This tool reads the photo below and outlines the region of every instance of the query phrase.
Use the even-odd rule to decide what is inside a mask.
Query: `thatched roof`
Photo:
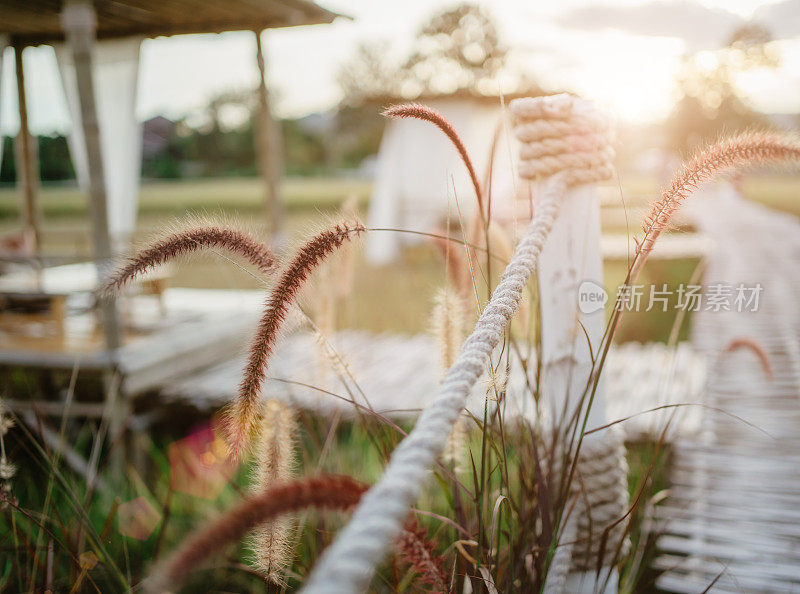
[[[97,18],[97,37],[102,39],[140,35],[149,37],[242,30],[261,30],[269,28],[328,23],[340,15],[327,10],[308,0],[93,0]],[[13,42],[29,45],[58,42],[64,39],[60,21],[60,14],[63,7],[63,0],[0,0],[0,32],[9,34]]]

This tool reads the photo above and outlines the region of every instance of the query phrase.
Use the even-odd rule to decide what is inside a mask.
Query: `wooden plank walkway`
[[[28,334],[21,333],[17,326],[0,326],[0,366],[71,370],[76,368],[81,372],[96,372],[115,367],[121,374],[121,388],[124,395],[131,396],[157,388],[167,381],[227,360],[245,343],[262,306],[263,296],[260,292],[188,289],[167,289],[163,296],[163,303],[150,296],[135,297],[127,301],[121,317],[126,321],[125,341],[113,360],[105,349],[94,315],[80,297],[72,300],[71,311],[66,320],[67,330],[61,335],[51,336],[46,328],[27,325]]]
[[[322,348],[313,335],[303,332],[288,336],[278,345],[264,390],[265,396],[278,398],[300,407],[324,413],[336,410],[352,416],[354,408],[351,401],[370,406],[378,413],[392,417],[414,417],[435,394],[440,374],[439,356],[435,341],[429,336],[402,336],[343,330],[329,339],[335,353]],[[686,343],[673,350],[662,344],[639,345],[630,343],[613,350],[606,365],[609,419],[621,419],[664,404],[692,402],[704,383],[704,366]],[[244,364],[240,357],[166,384],[162,392],[164,399],[190,402],[199,408],[214,409],[235,397]],[[621,424],[631,438],[658,434],[663,427],[670,410],[636,416]],[[524,376],[514,375],[508,383],[508,412],[526,415],[532,415],[532,404],[524,398]],[[675,430],[691,434],[699,425],[700,413],[698,407],[685,407],[676,412]],[[481,416],[487,383],[484,378],[470,397],[468,409]],[[536,370],[528,370],[532,378]]]
[[[702,410],[701,430],[695,439],[682,439],[674,444],[674,465],[669,500],[657,509],[658,529],[666,532],[657,542],[662,553],[655,564],[664,571],[657,583],[661,589],[676,592],[700,592],[717,579],[712,592],[800,593],[800,353],[800,318],[797,305],[800,294],[800,226],[796,219],[741,200],[731,188],[710,188],[692,199],[697,225],[717,243],[706,272],[706,283],[762,285],[759,311],[700,311],[693,319],[693,344],[710,362],[703,401],[710,406],[726,410],[728,415]],[[746,348],[725,352],[732,339],[751,339],[767,356],[772,371],[766,370],[754,350]]]

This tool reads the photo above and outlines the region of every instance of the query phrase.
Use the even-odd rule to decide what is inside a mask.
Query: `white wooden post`
[[[266,59],[260,31],[254,31],[257,63],[259,73],[258,96],[259,105],[254,124],[254,135],[257,161],[265,186],[266,198],[265,202],[268,228],[274,242],[279,245],[285,242],[285,229],[283,229],[284,207],[281,191],[281,184],[283,172],[283,141],[280,123],[275,121],[272,114],[266,74]]]
[[[575,412],[591,373],[593,357],[597,354],[605,326],[602,255],[600,249],[600,222],[597,189],[593,183],[570,188],[565,194],[560,214],[543,249],[538,272],[541,311],[543,382],[549,420],[556,426],[563,426]],[[601,376],[589,415],[587,430],[606,423],[604,383]]]
[[[555,431],[561,448],[569,448],[572,431],[565,428],[577,426],[579,436],[592,393],[588,387],[593,371],[593,359],[598,355],[606,326],[605,305],[607,298],[603,288],[603,266],[600,242],[601,236],[599,202],[596,186],[593,182],[569,186],[560,205],[560,212],[541,254],[538,270],[541,322],[543,418],[545,429]],[[554,576],[548,576],[547,592],[563,591],[572,594],[617,591],[618,573],[605,567],[598,580],[596,570],[570,572],[564,583]],[[603,119],[590,102],[563,95],[541,99],[545,106],[540,123],[556,122],[598,121]],[[586,503],[573,509],[560,543],[586,537],[586,527],[594,498],[599,498],[588,485],[592,477],[583,477],[585,484],[576,476],[571,484],[574,492],[581,483],[586,490],[579,499]],[[620,443],[602,432],[584,437],[577,472],[593,467],[600,460],[620,454]],[[601,376],[589,410],[585,429],[589,430],[607,423],[604,384]],[[545,150],[538,165],[546,159],[567,161],[578,150],[586,151],[586,146],[572,150],[567,146],[549,152]],[[592,526],[591,539],[599,541],[608,521],[604,520]],[[562,552],[558,563],[568,563],[570,554],[574,563],[576,553]],[[545,182],[537,181],[534,185],[534,198],[540,194]],[[601,493],[601,497],[621,498],[618,487],[612,494]],[[575,550],[587,551],[592,545],[576,544]],[[623,483],[626,470],[622,459],[619,470]],[[600,145],[607,145],[602,129],[598,134]],[[612,536],[607,546],[614,550],[618,543]],[[567,138],[552,138],[554,145]],[[557,169],[582,165],[558,165]],[[553,479],[556,486],[560,481],[560,474]],[[547,112],[558,115],[548,120]]]

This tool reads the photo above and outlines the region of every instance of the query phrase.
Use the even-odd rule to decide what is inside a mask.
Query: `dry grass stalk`
[[[439,348],[441,372],[445,373],[454,363],[460,351],[464,341],[466,332],[465,323],[467,315],[467,309],[463,299],[450,286],[438,290],[434,299],[434,305],[431,317],[431,333],[436,339]]]
[[[331,253],[348,240],[364,232],[365,228],[359,223],[346,224],[342,223],[333,226],[321,232],[300,248],[295,257],[286,268],[270,295],[250,347],[248,361],[237,399],[228,410],[226,425],[229,444],[234,455],[243,456],[255,428],[260,390],[266,375],[267,363],[273,351],[279,331],[288,311],[311,272]]]
[[[14,420],[9,414],[0,398],[0,510],[6,509],[8,503],[12,498],[12,480],[16,473],[16,466],[7,459],[4,437],[14,426]]]
[[[800,143],[795,139],[781,134],[763,132],[761,133],[745,133],[717,143],[701,151],[693,158],[685,163],[669,187],[663,190],[660,199],[653,204],[650,211],[643,224],[644,235],[641,241],[637,241],[637,270],[641,267],[659,236],[668,226],[672,216],[698,185],[720,172],[739,167],[767,163],[775,163],[800,159]]]
[[[444,287],[437,292],[431,317],[431,333],[436,339],[439,349],[441,371],[443,375],[453,364],[457,358],[466,336],[465,324],[467,316],[467,309],[464,298],[460,296],[449,287]],[[455,424],[446,444],[442,458],[445,463],[450,463],[456,472],[462,471],[465,467],[468,438],[467,422],[465,418],[459,417]]]
[[[513,256],[514,248],[508,234],[505,229],[495,221],[490,221],[487,232],[489,244],[487,248],[491,250],[491,256],[499,258],[504,267],[510,262]]]
[[[384,110],[383,115],[392,118],[413,118],[430,122],[439,128],[452,142],[459,154],[467,169],[476,194],[480,214],[484,211],[481,187],[472,162],[461,139],[453,126],[445,117],[435,110],[424,105],[413,103],[390,106]]]
[[[271,273],[275,267],[275,259],[270,249],[251,235],[238,229],[218,224],[193,225],[156,240],[130,258],[108,279],[103,288],[104,292],[115,292],[141,275],[180,256],[203,249],[214,248],[224,249],[243,257],[265,274]]]
[[[350,477],[333,475],[305,478],[273,487],[239,504],[191,534],[173,554],[153,571],[145,584],[146,591],[159,594],[177,588],[195,568],[225,546],[238,541],[255,526],[271,520],[283,514],[311,507],[333,510],[347,510],[357,503],[368,486]]]
[[[298,431],[296,416],[292,408],[277,400],[271,399],[264,403],[258,439],[255,448],[255,464],[253,473],[251,490],[256,494],[263,492],[275,485],[289,481],[293,475],[295,442]],[[287,514],[264,523],[254,531],[251,546],[255,554],[255,567],[270,581],[280,586],[283,582],[283,572],[291,560],[289,543],[291,528],[291,519]]]

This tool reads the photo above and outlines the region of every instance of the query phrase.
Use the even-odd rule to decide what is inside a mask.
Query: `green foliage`
[[[41,181],[57,181],[74,179],[75,175],[68,147],[66,138],[58,135],[37,136],[40,169],[39,173]],[[16,182],[16,170],[14,146],[14,139],[10,137],[0,137],[3,144],[3,155],[0,167],[0,182]]]

